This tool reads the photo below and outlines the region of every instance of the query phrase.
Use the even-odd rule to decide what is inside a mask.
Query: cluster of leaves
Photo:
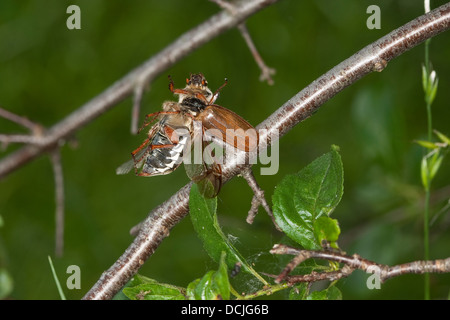
[[[223,232],[218,222],[216,213],[217,205],[217,198],[210,199],[203,197],[197,186],[193,185],[190,195],[190,215],[195,230],[202,241],[205,249],[211,258],[219,264],[218,270],[209,271],[200,279],[194,280],[184,288],[158,282],[140,275],[135,276],[122,291],[119,297],[125,296],[130,299],[194,299],[230,299],[232,295],[239,299],[249,299],[289,288],[287,284],[272,284],[267,280],[251,266]],[[286,176],[276,188],[273,197],[273,209],[276,222],[287,236],[305,249],[314,250],[321,248],[321,244],[325,241],[337,249],[337,242],[340,232],[338,221],[329,217],[340,201],[343,193],[343,168],[338,148],[334,145],[330,151],[315,160],[296,174]],[[310,286],[303,283],[292,288],[289,294],[289,299],[341,299],[341,294],[333,282],[325,290],[310,292]],[[256,278],[261,284],[261,289],[243,296],[237,293],[233,288],[228,275],[236,266],[240,267],[241,272]],[[330,271],[335,270],[337,266],[332,263],[326,266],[310,263],[302,270],[313,271]],[[284,265],[280,263],[279,270],[283,269]]]

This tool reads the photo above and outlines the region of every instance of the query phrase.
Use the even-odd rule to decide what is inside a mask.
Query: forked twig
[[[265,63],[258,51],[254,43],[246,26],[245,22],[238,25],[238,29],[245,41],[254,59],[261,71],[261,74],[259,80],[262,81],[266,81],[270,86],[274,84],[273,78],[272,80],[271,75],[275,74],[275,69],[268,67]],[[231,15],[236,15],[238,11],[236,9],[235,5],[227,1],[223,0],[209,0],[215,3],[223,9],[228,11]]]
[[[256,215],[258,212],[259,206],[262,206],[265,210],[278,230],[281,231],[275,220],[273,213],[271,208],[265,199],[264,192],[260,187],[257,182],[252,171],[251,167],[248,167],[241,171],[241,176],[245,179],[252,190],[254,194],[252,199],[251,208],[248,213],[247,220],[246,218],[247,223],[252,224]]]
[[[55,184],[55,235],[55,255],[61,257],[63,253],[64,241],[64,185],[59,144],[49,151],[51,161],[53,169]],[[12,143],[25,143],[38,146],[43,143],[43,137],[44,129],[40,124],[33,122],[26,118],[15,114],[7,110],[0,108],[0,117],[7,119],[29,129],[31,133],[27,135],[23,134],[8,135],[4,134],[0,134],[0,141],[5,144]]]
[[[20,116],[0,107],[0,117],[9,120],[29,129],[31,132],[36,134],[40,133],[42,127],[38,124],[34,122],[31,121],[25,117]]]
[[[350,256],[340,252],[327,250],[323,251],[303,250],[280,244],[276,244],[270,252],[273,254],[286,254],[297,255],[278,276],[269,275],[274,277],[276,284],[285,281],[291,285],[301,282],[313,282],[323,280],[328,280],[333,281],[348,276],[355,270],[359,269],[368,272],[377,274],[381,283],[391,278],[405,274],[442,273],[450,273],[450,257],[445,259],[425,261],[416,261],[390,267],[391,266],[376,263],[372,261],[365,259],[356,254]],[[346,264],[341,270],[326,272],[315,272],[305,275],[288,275],[300,264],[309,258],[316,258]]]
[[[28,144],[39,145],[42,141],[42,137],[44,129],[40,124],[30,121],[28,118],[20,116],[0,107],[0,117],[9,120],[18,124],[29,130],[31,134],[0,134],[0,141],[2,144],[2,149],[6,149],[7,145],[10,143],[23,143]]]
[[[274,82],[271,76],[275,74],[275,69],[268,67],[265,63],[258,51],[252,39],[246,26],[245,22],[238,25],[239,30],[244,39],[256,62],[261,71],[261,74],[259,80],[262,81],[267,81],[268,85],[273,85]]]

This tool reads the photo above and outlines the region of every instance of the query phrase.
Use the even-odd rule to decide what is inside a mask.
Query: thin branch
[[[280,244],[276,244],[270,252],[273,254],[290,254],[296,256],[276,278],[275,282],[280,283],[285,280],[291,285],[300,282],[313,282],[323,280],[328,280],[333,281],[349,275],[355,270],[359,269],[367,272],[376,273],[379,277],[380,282],[384,282],[389,279],[398,276],[406,274],[443,273],[450,273],[450,257],[446,259],[425,261],[416,261],[390,267],[391,266],[376,263],[372,261],[362,258],[356,254],[352,256],[346,255],[345,253],[333,251],[321,251],[303,250]],[[316,272],[306,275],[299,275],[289,276],[288,274],[297,266],[306,260],[311,258],[315,258],[338,262],[346,265],[341,269],[336,271],[316,273]]]
[[[43,137],[43,142],[40,146],[28,145],[0,160],[0,179],[39,156],[47,149],[51,148],[60,141],[71,135],[123,100],[135,91],[136,86],[145,86],[163,72],[192,52],[215,37],[236,26],[255,13],[280,0],[242,0],[235,3],[236,13],[232,14],[224,10],[213,16],[201,24],[182,35],[167,47],[119,80],[100,94],[47,130]]]
[[[366,47],[322,76],[292,98],[276,111],[267,119],[256,128],[259,129],[268,129],[266,138],[259,136],[261,140],[270,142],[270,137],[277,136],[274,132],[279,133],[278,137],[282,136],[300,122],[311,116],[323,104],[345,88],[373,71],[380,71],[388,62],[424,41],[450,28],[450,2],[424,15],[419,17],[406,24]],[[123,254],[101,277],[98,281],[84,297],[84,299],[107,299],[113,297],[139,269],[142,265],[153,253],[170,230],[188,213],[188,201],[191,182],[164,203],[151,211],[147,219],[143,222],[138,235],[130,246]],[[228,163],[222,169],[224,182],[239,173],[242,169],[238,162]]]
[[[270,86],[274,84],[273,78],[272,80],[271,75],[275,74],[275,69],[268,67],[265,63],[258,51],[254,43],[246,26],[245,22],[238,25],[238,29],[245,41],[257,64],[261,71],[261,74],[259,80],[262,81],[267,81]],[[224,0],[209,0],[215,3],[220,7],[225,10],[229,11],[232,15],[236,14],[236,10],[235,5],[231,3]]]
[[[0,134],[0,141],[2,144],[2,149],[6,149],[7,145],[10,143],[19,143],[34,144],[38,144],[42,143],[42,136],[44,129],[40,124],[31,121],[25,117],[20,116],[0,107],[0,117],[9,120],[18,124],[28,129],[32,134]]]
[[[251,166],[242,170],[241,174],[247,182],[254,194],[252,201],[251,209],[250,209],[246,220],[248,224],[252,224],[256,215],[258,212],[259,206],[262,206],[265,210],[278,230],[281,231],[274,218],[273,212],[272,212],[271,208],[267,202],[264,195],[264,191],[260,187],[257,182],[251,169]]]
[[[56,256],[60,257],[63,255],[64,247],[64,189],[63,172],[62,168],[61,159],[60,148],[56,148],[50,152],[50,157],[52,164],[54,174],[55,186],[55,223],[56,227],[55,238],[55,252]]]
[[[268,85],[273,85],[274,82],[271,76],[275,73],[275,69],[268,67],[265,63],[258,51],[252,39],[246,26],[245,22],[238,25],[238,28],[255,60],[255,61],[260,69],[261,73],[259,80],[262,81],[267,81]]]
[[[142,99],[144,91],[144,87],[141,85],[137,85],[135,88],[133,96],[133,104],[131,118],[131,133],[133,134],[137,134],[138,132],[139,127],[138,120],[139,122],[140,108]]]
[[[311,283],[324,280],[333,281],[339,280],[339,279],[347,277],[355,270],[349,267],[350,266],[345,265],[342,269],[335,271],[322,272],[318,272],[314,271],[308,274],[298,275],[286,275],[278,282],[278,277],[280,276],[265,273],[263,274],[272,278],[276,278],[275,282],[279,283],[285,283],[290,286],[298,283],[305,282]]]
[[[39,132],[42,127],[38,124],[33,122],[26,118],[15,114],[5,109],[1,108],[0,109],[0,117],[7,119],[29,129],[31,132],[35,133]]]
[[[56,227],[55,238],[55,255],[61,257],[63,253],[64,241],[64,186],[60,150],[59,146],[50,151],[50,161],[51,159],[54,174],[55,184],[55,223]],[[0,141],[5,146],[10,143],[25,143],[37,146],[42,145],[44,142],[43,135],[44,129],[40,124],[33,122],[26,118],[15,114],[7,110],[0,108],[0,116],[16,123],[30,130],[32,134],[26,135],[20,134],[12,135],[0,134]]]
[[[2,142],[5,146],[5,148],[7,144],[14,143],[20,143],[38,145],[42,144],[44,142],[43,138],[38,136],[25,134],[10,134],[12,135],[6,134],[0,134],[0,142]]]

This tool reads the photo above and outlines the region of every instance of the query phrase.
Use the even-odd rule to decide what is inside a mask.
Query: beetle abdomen
[[[167,137],[160,132],[157,132],[150,145],[157,146],[165,145],[166,147],[159,148],[155,148],[149,152],[143,165],[142,172],[152,175],[158,175],[167,174],[172,172],[181,164],[182,160],[183,150],[187,140],[187,136],[180,136],[179,142],[177,144],[173,144]],[[173,146],[166,146],[171,145]]]

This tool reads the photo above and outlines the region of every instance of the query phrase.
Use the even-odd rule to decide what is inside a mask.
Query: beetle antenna
[[[219,93],[224,86],[225,88],[226,84],[227,86],[228,80],[227,78],[224,79],[225,81],[215,92],[209,103],[210,104],[211,104],[218,98],[219,94]]]

